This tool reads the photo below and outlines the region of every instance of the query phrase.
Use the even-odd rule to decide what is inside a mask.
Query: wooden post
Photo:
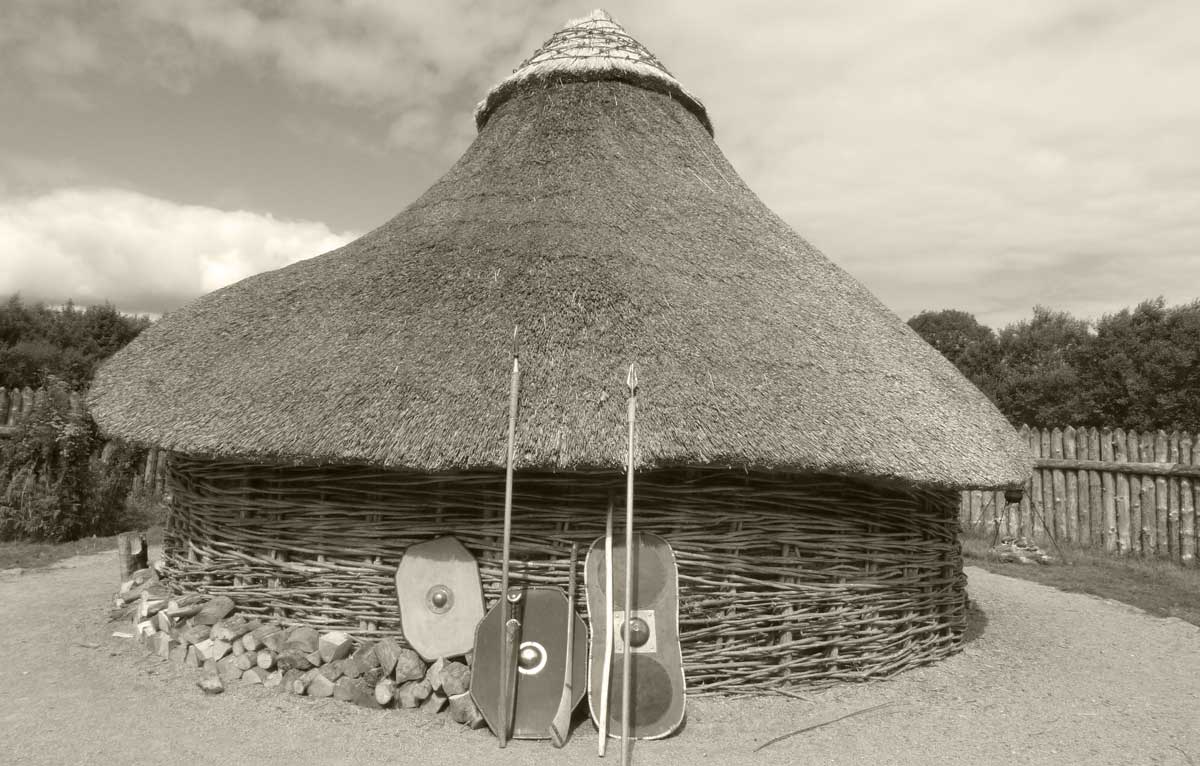
[[[1105,538],[1105,525],[1103,509],[1103,497],[1101,473],[1097,470],[1088,470],[1089,495],[1092,536],[1092,545],[1102,546]],[[1102,460],[1099,431],[1093,427],[1088,430],[1087,438],[1088,446],[1088,454],[1091,460]]]
[[[1059,541],[1070,539],[1070,526],[1067,522],[1065,495],[1066,495],[1065,475],[1062,470],[1055,469],[1051,471],[1050,492],[1050,506],[1053,519],[1047,519],[1048,525]],[[1055,427],[1049,434],[1049,448],[1051,457],[1062,459],[1065,453],[1064,444],[1064,435],[1061,429]]]
[[[170,451],[165,449],[160,449],[155,469],[156,479],[156,488],[153,500],[158,503],[163,500],[167,493],[167,477],[168,473],[167,468]]]
[[[1030,496],[1030,509],[1032,513],[1030,524],[1025,530],[1026,537],[1035,540],[1043,536],[1042,523],[1045,519],[1045,498],[1042,477],[1042,469],[1034,468]],[[1042,454],[1042,433],[1036,429],[1030,429],[1030,453],[1036,461]],[[1050,540],[1045,540],[1047,544]]]
[[[1200,546],[1200,533],[1197,529],[1196,518],[1196,511],[1200,506],[1200,481],[1190,481],[1190,494],[1182,500],[1184,505],[1182,523],[1182,560],[1186,563],[1195,564],[1197,551]],[[1188,435],[1190,458],[1190,465],[1200,467],[1200,445],[1194,435]],[[1188,490],[1181,488],[1181,495]]]
[[[1129,484],[1129,512],[1131,533],[1128,541],[1129,545],[1128,552],[1142,552],[1146,540],[1145,521],[1147,514],[1147,507],[1143,501],[1145,488],[1141,477],[1133,474],[1125,474]],[[1147,456],[1142,449],[1141,437],[1137,432],[1129,431],[1126,436],[1127,450],[1127,455],[1130,462],[1141,462],[1153,460],[1152,454]]]
[[[1135,539],[1140,530],[1143,551],[1145,555],[1153,555],[1157,546],[1157,531],[1156,508],[1157,490],[1153,477],[1148,476],[1140,478],[1141,492],[1141,521],[1140,526],[1134,528]],[[1156,462],[1155,454],[1154,437],[1152,431],[1139,435],[1139,460],[1146,462]]]
[[[117,534],[117,539],[119,570],[119,581],[124,582],[130,579],[134,572],[149,567],[147,542],[144,532],[129,532]],[[138,544],[137,552],[133,550],[135,540]]]
[[[1174,548],[1170,541],[1170,534],[1177,526],[1171,523],[1169,516],[1168,486],[1166,477],[1156,476],[1153,481],[1155,488],[1155,517],[1153,554],[1160,556],[1171,556]],[[1153,434],[1154,456],[1155,462],[1167,463],[1168,458],[1168,440],[1165,431],[1160,429]]]
[[[1180,508],[1180,563],[1186,566],[1192,564],[1195,559],[1195,507],[1193,497],[1193,482],[1188,477],[1182,477],[1179,482]],[[1179,463],[1184,465],[1191,464],[1194,458],[1192,435],[1188,432],[1182,432],[1180,436],[1179,449]]]
[[[9,409],[9,397],[5,387],[0,387],[0,426],[5,426],[7,422],[7,417]]]
[[[1045,470],[1040,473],[1042,484],[1042,513],[1041,520],[1036,523],[1036,529],[1048,537],[1052,536],[1056,539],[1053,513],[1054,509],[1053,470]],[[1038,433],[1040,440],[1038,456],[1043,457],[1051,457],[1051,429],[1039,429]]]
[[[1115,478],[1115,493],[1117,524],[1117,552],[1121,554],[1127,554],[1137,546],[1131,546],[1130,492],[1129,477],[1123,473],[1118,473]],[[1126,431],[1118,428],[1113,432],[1114,448],[1114,460],[1118,462],[1128,462],[1128,447]]]
[[[1086,469],[1081,468],[1076,471],[1077,504],[1077,530],[1078,540],[1081,545],[1092,546],[1092,522],[1090,516],[1090,503],[1088,473]],[[1087,436],[1087,428],[1080,428],[1075,433],[1075,452],[1077,459],[1085,460],[1089,459]]]
[[[21,420],[28,420],[34,410],[37,394],[33,388],[27,386],[23,389]]]
[[[22,393],[18,388],[14,387],[9,394],[10,403],[6,419],[3,424],[11,427],[16,425],[20,419],[22,409]]]
[[[1109,553],[1115,553],[1118,549],[1115,480],[1115,475],[1108,472],[1101,474],[1103,515],[1104,523],[1104,548]],[[1107,461],[1114,461],[1116,435],[1108,429],[1102,429],[1100,443],[1102,460]]]

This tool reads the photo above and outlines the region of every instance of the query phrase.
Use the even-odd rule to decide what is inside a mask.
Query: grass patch
[[[1200,627],[1200,569],[1180,566],[1165,560],[1126,556],[1120,557],[1069,545],[1062,545],[1062,555],[1052,546],[1043,549],[1056,560],[1047,565],[1000,562],[990,548],[991,536],[967,532],[962,535],[963,551],[966,562],[994,573],[1036,582],[1066,591],[1085,593],[1121,602],[1144,610],[1154,615],[1175,617]]]
[[[0,542],[0,570],[12,568],[32,569],[49,566],[60,561],[76,556],[116,550],[116,535],[106,537],[91,537],[64,543],[32,542]],[[148,530],[147,539],[151,546],[160,546],[162,542],[162,527],[154,527]],[[113,569],[115,577],[117,565],[114,554]]]

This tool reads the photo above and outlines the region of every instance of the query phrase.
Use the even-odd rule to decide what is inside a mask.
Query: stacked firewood
[[[1006,537],[1001,540],[993,549],[1000,561],[1004,562],[1026,564],[1033,563],[1048,564],[1053,562],[1053,558],[1031,541],[1023,537],[1018,538]]]
[[[197,685],[208,694],[219,694],[232,682],[256,683],[285,693],[339,699],[370,708],[416,708],[429,713],[447,712],[453,721],[478,729],[486,724],[470,696],[471,656],[439,659],[427,664],[418,654],[390,636],[370,642],[341,631],[322,632],[304,625],[288,625],[237,612],[233,600],[225,596],[210,597],[194,593],[171,596],[152,568],[136,572],[114,597],[116,609],[113,616],[132,617],[134,632],[117,631],[114,635],[135,638],[158,656],[198,669],[203,674]]]

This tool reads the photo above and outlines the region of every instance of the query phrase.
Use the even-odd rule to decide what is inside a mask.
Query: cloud
[[[0,296],[19,291],[27,299],[59,304],[70,298],[82,305],[108,301],[127,313],[163,313],[212,290],[259,272],[277,268],[334,249],[356,236],[351,233],[334,233],[323,222],[283,221],[266,214],[183,205],[124,190],[105,188],[67,188],[36,197],[0,202]]]
[[[1193,43],[1200,7],[1186,0],[1071,0],[960,4],[942,0],[898,0],[885,6],[833,2],[724,4],[669,0],[653,4],[611,0],[606,7],[709,107],[721,146],[741,174],[771,208],[905,317],[925,308],[960,307],[995,325],[1023,317],[1038,302],[1082,314],[1115,309],[1158,294],[1180,301],[1194,297],[1200,239],[1195,211],[1200,208],[1200,102],[1186,96],[1200,79],[1200,48]],[[405,158],[394,167],[445,168],[457,157],[474,132],[469,115],[476,100],[581,8],[558,0],[518,4],[455,0],[439,3],[398,3],[393,0],[300,0],[270,4],[248,0],[129,0],[112,4],[18,0],[0,5],[0,65],[19,82],[37,80],[36,98],[91,93],[102,103],[99,75],[186,91],[202,78],[236,77],[269,93],[283,88],[337,117],[324,122],[305,111],[280,129],[313,145],[369,156]],[[122,186],[117,177],[92,181]]]

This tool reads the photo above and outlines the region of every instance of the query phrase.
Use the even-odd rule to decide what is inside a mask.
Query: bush
[[[62,381],[54,378],[47,381],[46,395],[39,397],[30,416],[19,425],[17,435],[0,446],[0,540],[18,539],[64,541],[91,535],[108,535],[119,531],[127,521],[126,501],[139,459],[145,452],[124,447],[115,448],[106,463],[97,454],[102,445],[95,424],[87,413],[70,407],[70,391]]]

